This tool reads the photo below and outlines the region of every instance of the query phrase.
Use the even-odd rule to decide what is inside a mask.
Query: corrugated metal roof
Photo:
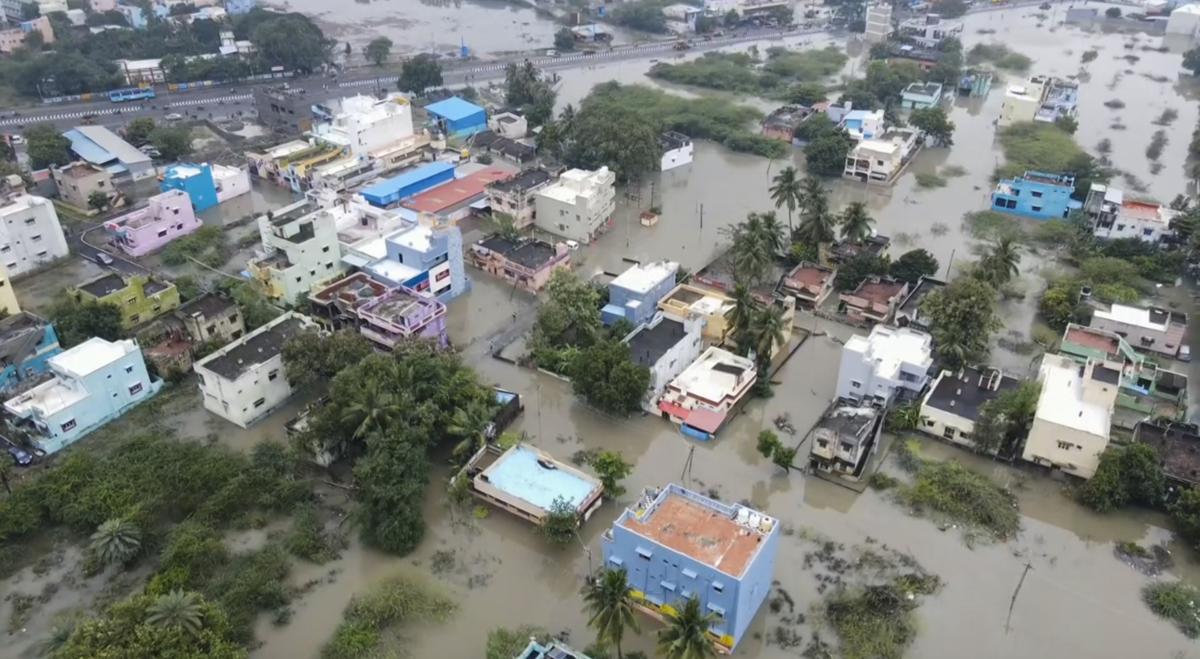
[[[76,132],[103,150],[108,152],[114,158],[126,165],[150,162],[150,158],[138,150],[132,145],[104,126],[78,126],[71,132]]]
[[[452,97],[426,106],[426,111],[450,121],[457,121],[468,118],[478,113],[485,112],[484,108],[469,102],[459,97]]]

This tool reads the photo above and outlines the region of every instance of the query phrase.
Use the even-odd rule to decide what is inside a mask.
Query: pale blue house
[[[661,490],[647,489],[636,503],[625,511],[601,539],[606,569],[625,569],[631,594],[638,606],[660,616],[674,616],[688,599],[697,598],[703,612],[713,616],[709,631],[711,639],[731,652],[745,636],[754,617],[771,590],[780,532],[778,520],[741,505],[720,502],[671,483]]]
[[[48,360],[62,351],[54,327],[46,321],[28,312],[21,312],[0,320],[0,381],[0,390],[10,389],[25,381],[39,376],[48,370]]]
[[[1005,213],[1030,217],[1038,219],[1065,219],[1070,211],[1081,208],[1081,203],[1071,198],[1075,185],[1074,177],[1067,174],[1056,174],[1032,171],[1027,171],[1023,176],[1000,180],[992,194],[992,210]]]
[[[676,274],[679,268],[679,263],[666,261],[647,264],[635,264],[608,284],[609,298],[608,304],[602,309],[602,320],[605,325],[611,325],[623,319],[636,327],[652,318],[657,310],[657,303],[674,288]]]
[[[153,380],[148,374],[140,348],[134,340],[109,341],[96,337],[48,359],[48,365],[52,378],[4,402],[5,411],[30,432],[34,442],[47,453],[54,453],[70,445],[154,395],[162,386],[161,380]]]

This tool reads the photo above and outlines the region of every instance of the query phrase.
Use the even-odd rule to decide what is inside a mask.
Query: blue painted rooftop
[[[373,197],[387,197],[410,185],[420,182],[432,176],[454,169],[453,164],[442,162],[434,162],[405,172],[399,175],[379,182],[365,188],[361,192],[362,196]]]
[[[79,157],[90,163],[100,165],[107,163],[115,159],[115,156],[107,151],[85,136],[76,129],[66,131],[63,135],[71,142],[71,150],[76,153]]]
[[[489,468],[487,473],[489,482],[500,490],[526,501],[543,510],[549,510],[556,499],[560,497],[577,509],[598,484],[574,474],[560,469],[547,469],[539,463],[540,454],[532,448],[519,444]]]
[[[469,102],[459,97],[452,97],[426,106],[426,111],[450,121],[457,121],[468,118],[485,110],[482,107]]]

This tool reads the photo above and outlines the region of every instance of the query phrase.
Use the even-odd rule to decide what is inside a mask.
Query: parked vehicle
[[[179,121],[184,118],[182,114],[178,113],[169,113],[164,116],[164,120],[170,122]]]
[[[1180,361],[1187,362],[1191,362],[1190,346],[1184,345],[1179,348],[1178,358]]]
[[[97,251],[95,257],[95,261],[102,265],[108,266],[114,264],[114,259],[110,255],[105,252],[101,251]]]
[[[34,460],[34,456],[29,452],[11,442],[6,442],[6,448],[15,465],[20,466],[28,466],[32,464]]]

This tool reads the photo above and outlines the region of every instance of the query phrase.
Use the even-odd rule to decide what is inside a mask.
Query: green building
[[[122,326],[127,329],[152,320],[170,312],[179,307],[181,303],[179,292],[173,283],[158,281],[146,275],[132,275],[127,278],[115,273],[108,273],[77,286],[72,292],[77,301],[93,301],[115,305],[121,310]]]

